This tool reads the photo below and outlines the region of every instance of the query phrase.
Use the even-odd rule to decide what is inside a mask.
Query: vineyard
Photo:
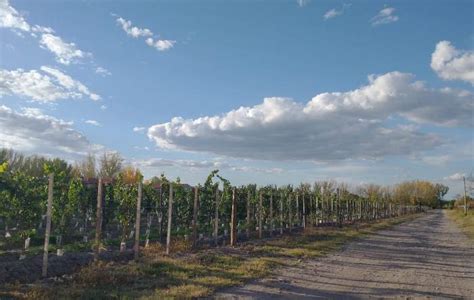
[[[193,186],[162,176],[144,180],[139,170],[121,165],[121,160],[115,155],[105,154],[97,168],[92,157],[80,164],[73,166],[62,160],[23,156],[5,149],[0,155],[0,224],[2,229],[0,244],[0,282],[25,281],[59,274],[63,271],[48,272],[48,262],[57,264],[59,259],[73,253],[86,253],[79,265],[87,264],[90,260],[138,258],[141,250],[155,244],[162,245],[166,254],[170,254],[178,243],[192,249],[206,248],[224,245],[235,245],[240,242],[303,231],[308,227],[341,227],[345,225],[390,218],[422,211],[429,207],[436,207],[439,200],[447,191],[446,187],[422,181],[406,182],[393,187],[383,187],[376,185],[366,185],[355,188],[335,181],[324,181],[311,184],[304,183],[297,186],[258,186],[254,184],[239,186],[234,186],[216,170],[211,172],[203,184]],[[31,269],[27,268],[12,277],[17,261],[36,266],[36,274],[31,274]]]

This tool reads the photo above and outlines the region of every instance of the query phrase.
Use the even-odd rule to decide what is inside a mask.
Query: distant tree
[[[444,197],[447,193],[449,191],[449,187],[444,185],[440,184],[437,183],[435,186],[436,191],[438,196],[438,200],[441,201],[442,201]]]
[[[104,178],[108,178],[110,179],[114,178],[121,172],[122,168],[123,158],[118,153],[114,152],[105,152],[101,158],[100,161],[100,166],[99,175]]]
[[[75,169],[79,176],[85,179],[89,179],[96,178],[97,176],[97,169],[95,156],[91,155],[93,154],[88,154],[85,159],[77,164],[76,163]]]

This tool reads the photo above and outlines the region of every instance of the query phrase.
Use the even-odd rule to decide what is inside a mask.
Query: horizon
[[[234,184],[294,184],[332,179],[354,185],[369,183],[388,185],[416,179],[438,182],[450,187],[447,200],[463,192],[462,177],[473,173],[474,65],[473,1],[440,1],[435,3],[396,1],[358,3],[302,1],[222,1],[132,2],[0,1],[0,148],[9,148],[27,154],[62,158],[69,162],[81,161],[88,153],[119,152],[130,165],[140,169],[147,178],[161,174],[193,185],[204,181],[211,170],[217,169]]]

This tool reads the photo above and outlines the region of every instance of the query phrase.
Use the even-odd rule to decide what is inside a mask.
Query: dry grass
[[[473,242],[474,240],[474,211],[473,209],[469,210],[467,215],[465,215],[463,209],[457,208],[458,209],[454,208],[456,209],[448,210],[448,215],[460,228]]]
[[[151,299],[174,298],[193,298],[209,296],[218,289],[242,284],[249,280],[267,276],[280,265],[294,264],[303,259],[317,257],[338,249],[348,241],[377,230],[390,226],[415,217],[411,216],[392,220],[384,220],[377,223],[363,225],[358,228],[346,227],[341,229],[331,228],[308,228],[304,233],[283,236],[279,238],[248,242],[235,248],[224,247],[199,251],[194,253],[189,251],[189,245],[183,244],[176,245],[173,256],[165,256],[163,248],[159,245],[152,245],[144,251],[138,262],[98,262],[83,268],[69,279],[61,282],[23,286],[19,285],[8,287],[4,295],[13,295],[17,297],[33,299],[47,299],[80,298],[91,299],[116,298],[125,299],[136,298]]]

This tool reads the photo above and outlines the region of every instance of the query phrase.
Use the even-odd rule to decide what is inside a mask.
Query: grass
[[[448,215],[460,228],[473,242],[474,240],[474,210],[472,209],[468,210],[468,214],[466,215],[464,214],[464,210],[459,208],[454,208],[456,209],[448,210]]]
[[[248,242],[234,248],[224,247],[191,252],[184,245],[175,245],[174,256],[165,256],[161,245],[152,245],[143,251],[142,257],[136,262],[97,262],[83,268],[68,279],[57,282],[41,282],[31,285],[12,285],[5,287],[6,292],[0,292],[0,296],[12,296],[31,299],[47,299],[79,298],[86,299],[109,298],[130,299],[195,298],[208,296],[222,288],[243,284],[250,280],[267,276],[279,266],[296,265],[305,259],[319,257],[336,250],[351,240],[416,217],[416,215],[381,221],[376,223],[342,228],[309,228],[303,233],[283,236],[279,238]]]

